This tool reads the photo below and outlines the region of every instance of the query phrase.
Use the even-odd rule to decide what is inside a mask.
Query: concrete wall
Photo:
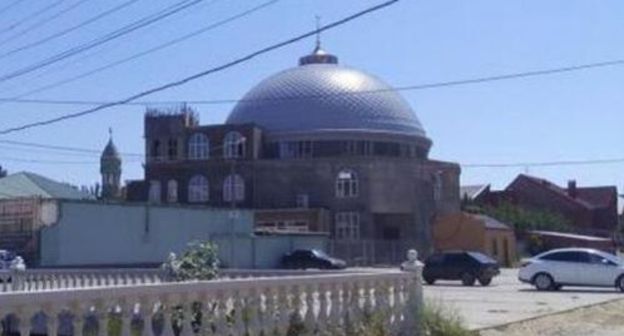
[[[234,219],[229,210],[183,207],[159,207],[140,204],[112,204],[88,202],[59,201],[59,219],[56,223],[42,230],[40,242],[41,266],[45,267],[156,264],[164,261],[169,252],[181,253],[190,241],[211,240],[218,244],[221,261],[230,268],[275,267],[281,256],[293,247],[308,247],[325,249],[327,237],[318,235],[312,236],[282,236],[254,237],[253,232],[253,212],[248,210],[238,210]]]

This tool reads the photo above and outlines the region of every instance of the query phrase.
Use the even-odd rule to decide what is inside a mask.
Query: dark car
[[[478,280],[481,285],[486,286],[490,284],[493,277],[500,273],[498,262],[486,255],[479,252],[463,251],[447,252],[437,253],[431,256],[425,261],[425,265],[423,269],[423,278],[426,283],[431,285],[437,280],[461,280],[463,285],[468,286],[472,286]]]
[[[284,268],[293,269],[304,269],[308,268],[329,269],[342,269],[346,268],[346,262],[336,258],[332,258],[322,251],[314,249],[299,249],[285,255],[282,259],[282,264]]]

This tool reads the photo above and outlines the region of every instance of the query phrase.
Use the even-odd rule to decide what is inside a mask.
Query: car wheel
[[[624,292],[624,275],[621,275],[616,281],[616,288],[622,292]]]
[[[475,282],[476,278],[475,277],[472,273],[468,272],[464,272],[463,274],[462,272],[461,278],[462,284],[465,286],[473,286]]]
[[[483,286],[487,286],[491,284],[492,278],[490,277],[479,277],[478,282]]]
[[[555,286],[554,282],[552,278],[549,274],[544,273],[540,273],[534,276],[533,283],[537,290],[544,291],[553,289]]]
[[[424,281],[429,285],[433,285],[435,283],[436,279],[429,277],[423,277]]]

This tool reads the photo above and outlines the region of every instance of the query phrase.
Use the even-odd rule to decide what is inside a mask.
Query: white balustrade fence
[[[33,334],[89,336],[122,336],[139,335],[143,336],[202,335],[286,335],[288,330],[305,330],[305,335],[342,335],[346,329],[371,328],[383,328],[393,335],[417,335],[416,322],[417,311],[421,304],[420,278],[417,273],[377,271],[373,273],[342,273],[235,279],[224,279],[196,282],[126,285],[111,287],[60,289],[29,292],[25,291],[0,293],[0,315],[4,320],[4,330],[22,336]]]
[[[39,291],[61,289],[106,287],[119,286],[152,284],[172,282],[165,271],[157,268],[147,269],[120,268],[116,269],[30,269],[23,271],[12,271],[0,272],[0,293],[22,291]],[[327,274],[336,273],[332,271],[310,270],[303,271],[299,270],[262,270],[226,269],[220,271],[220,278],[229,279],[288,276],[301,275]]]

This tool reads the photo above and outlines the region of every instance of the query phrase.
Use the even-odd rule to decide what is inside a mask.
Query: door
[[[606,286],[614,286],[617,278],[620,275],[621,271],[618,264],[599,254],[595,253],[589,253],[589,259],[590,261],[585,272],[587,279],[587,285]]]
[[[577,285],[585,284],[588,280],[585,276],[583,270],[589,263],[587,253],[575,251],[565,251],[563,252],[557,252],[548,254],[539,259],[542,259],[548,261],[547,266],[544,270],[553,276],[553,280],[557,283],[564,284],[579,284]]]

